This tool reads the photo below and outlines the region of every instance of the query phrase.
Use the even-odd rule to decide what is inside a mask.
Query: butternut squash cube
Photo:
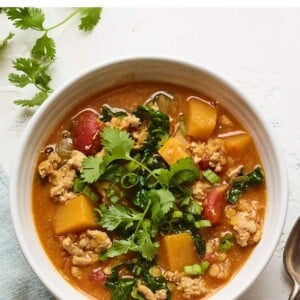
[[[186,121],[186,131],[187,135],[191,136],[197,139],[205,139],[209,138],[212,134],[214,130],[216,124],[217,118],[217,109],[208,103],[197,99],[192,99],[187,102],[188,110]]]
[[[55,233],[59,235],[78,232],[90,228],[96,228],[97,226],[93,212],[94,206],[88,198],[83,195],[80,195],[75,198],[71,200],[62,205],[58,205],[55,216],[54,225]]]
[[[160,246],[158,256],[158,264],[167,269],[173,271],[178,271],[180,272],[184,270],[184,266],[188,265],[192,265],[198,262],[197,254],[194,242],[190,233],[179,233],[177,234],[167,235],[162,237],[160,241]]]
[[[251,144],[252,142],[252,138],[249,134],[241,132],[238,133],[233,135],[232,135],[224,137],[224,145],[226,150],[229,155],[235,156],[239,156],[245,154],[245,153]]]
[[[177,160],[181,158],[185,158],[189,156],[187,152],[186,152],[178,139],[174,137],[170,137],[166,142],[159,150],[158,152],[169,165],[170,165],[174,164]]]

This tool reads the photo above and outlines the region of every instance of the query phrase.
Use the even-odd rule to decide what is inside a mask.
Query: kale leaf
[[[169,137],[169,133],[170,125],[169,116],[159,111],[147,106],[140,106],[132,113],[141,120],[149,123],[148,130],[149,134],[142,147],[142,151],[144,154],[145,160],[158,149],[165,140]]]
[[[101,116],[100,117],[101,121],[105,122],[109,122],[114,117],[122,117],[127,115],[127,114],[124,110],[120,109],[113,109],[108,105],[103,105],[102,108]]]
[[[226,197],[227,201],[233,204],[235,204],[238,200],[243,192],[245,192],[251,187],[257,186],[263,183],[264,181],[264,176],[261,167],[257,166],[253,171],[245,175],[244,175],[242,171],[237,177],[233,179],[231,183],[232,187],[228,192],[227,190]]]
[[[144,285],[151,289],[152,292],[159,291],[157,290],[165,289],[167,293],[167,300],[169,300],[171,295],[168,287],[166,279],[162,276],[155,277],[150,274],[150,270],[153,265],[154,264],[143,259],[133,262],[123,263],[116,266],[112,269],[112,273],[107,279],[105,283],[106,287],[111,290],[113,294],[112,297],[113,300],[127,300],[130,294],[137,286],[138,279],[140,279]],[[130,272],[132,277],[120,277],[119,273],[121,269],[126,269]]]
[[[112,293],[112,300],[127,300],[130,294],[133,289],[137,284],[137,278],[123,277],[123,278],[118,275],[119,271],[123,264],[120,264],[112,269],[112,273],[111,274],[107,279],[105,283],[105,285]]]

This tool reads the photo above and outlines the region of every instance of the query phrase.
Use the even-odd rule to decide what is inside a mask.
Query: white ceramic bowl
[[[54,267],[43,250],[38,238],[32,216],[31,193],[33,174],[39,152],[46,138],[52,129],[65,114],[69,110],[93,94],[111,87],[136,81],[163,81],[185,86],[201,92],[219,101],[246,127],[253,136],[262,160],[267,177],[267,191],[268,202],[262,239],[238,274],[223,288],[210,298],[214,300],[234,299],[241,295],[259,275],[268,262],[272,255],[280,236],[285,219],[287,204],[287,177],[282,155],[276,142],[263,118],[251,103],[249,99],[238,90],[235,85],[214,72],[197,64],[176,59],[162,58],[129,58],[102,63],[84,72],[64,85],[50,96],[34,115],[23,134],[14,163],[10,180],[10,190],[11,212],[16,234],[24,254],[32,268],[41,280],[57,298],[65,300],[81,300],[87,298],[66,282]]]

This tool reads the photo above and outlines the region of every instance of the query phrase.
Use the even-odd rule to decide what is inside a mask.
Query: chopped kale
[[[148,158],[152,154],[154,153],[169,136],[169,126],[170,128],[169,116],[159,111],[147,106],[140,106],[132,113],[137,117],[144,121],[149,123],[148,130],[149,134],[143,145],[142,149],[144,156]]]
[[[154,292],[163,289],[167,290],[167,300],[169,300],[171,295],[166,280],[163,276],[159,276],[155,277],[150,274],[150,270],[153,265],[153,263],[146,261],[142,259],[134,262],[123,263],[113,268],[111,275],[107,279],[105,283],[106,287],[111,290],[113,294],[112,297],[113,300],[127,300],[131,292],[132,292],[136,289],[138,279],[140,279],[144,285],[145,285],[149,288]],[[125,269],[130,272],[130,276],[124,277],[120,277],[119,273],[121,269]]]
[[[257,186],[263,183],[264,181],[264,176],[261,167],[257,166],[253,171],[245,175],[242,171],[237,177],[233,179],[231,184],[232,188],[226,193],[226,197],[227,201],[233,204],[235,204],[238,200],[243,192],[245,192],[251,187]]]
[[[101,121],[105,122],[112,121],[110,120],[114,117],[123,117],[127,115],[127,112],[125,110],[121,109],[113,109],[108,105],[103,105],[101,114],[100,119]]]

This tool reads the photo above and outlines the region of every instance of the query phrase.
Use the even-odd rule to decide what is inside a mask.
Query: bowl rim
[[[264,269],[272,257],[280,238],[286,218],[288,203],[288,183],[287,170],[284,161],[281,148],[273,130],[260,112],[240,87],[221,72],[217,71],[213,68],[201,63],[177,56],[149,55],[139,55],[137,56],[122,56],[105,60],[102,61],[77,73],[55,90],[36,111],[28,123],[21,137],[15,154],[15,158],[11,164],[9,190],[10,212],[15,233],[20,247],[30,267],[52,294],[59,299],[64,299],[60,289],[54,283],[47,280],[47,274],[41,270],[30,251],[25,238],[22,234],[21,224],[18,220],[18,213],[17,188],[16,181],[18,174],[20,164],[22,160],[21,151],[26,146],[30,134],[46,110],[48,105],[52,102],[65,90],[66,90],[75,83],[91,73],[114,64],[118,64],[126,62],[151,61],[166,63],[171,63],[184,66],[188,68],[193,68],[209,75],[226,86],[243,99],[245,105],[249,107],[254,113],[260,121],[268,135],[273,145],[274,151],[277,158],[277,165],[280,175],[281,193],[280,197],[284,200],[281,204],[282,211],[281,212],[282,218],[278,221],[276,229],[273,233],[273,238],[270,242],[265,260],[256,267],[256,271],[244,285],[233,293],[234,300],[244,293]]]

